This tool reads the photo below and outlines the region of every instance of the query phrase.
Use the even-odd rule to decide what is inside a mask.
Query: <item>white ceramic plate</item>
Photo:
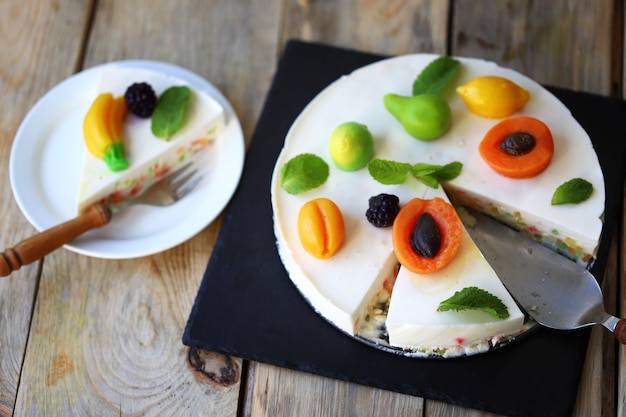
[[[133,206],[117,214],[107,226],[88,232],[67,245],[67,249],[90,256],[114,259],[134,258],[153,254],[173,247],[189,239],[208,225],[219,215],[234,193],[241,176],[245,155],[245,144],[240,123],[229,102],[212,84],[196,74],[178,66],[161,62],[139,60],[114,62],[90,68],[63,81],[43,96],[28,113],[17,131],[10,157],[10,182],[15,199],[26,218],[39,231],[47,229],[74,217],[76,193],[78,188],[83,152],[82,119],[93,98],[99,70],[108,65],[118,65],[161,71],[183,79],[195,88],[204,91],[218,101],[225,109],[227,126],[215,144],[197,158],[195,164],[204,178],[192,193],[176,204],[166,207]]]

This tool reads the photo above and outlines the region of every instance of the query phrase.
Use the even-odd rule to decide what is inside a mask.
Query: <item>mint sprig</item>
[[[414,177],[432,188],[437,188],[439,184],[453,180],[460,175],[463,164],[457,161],[456,161],[443,165],[436,165],[421,163],[415,164],[412,168],[412,173]]]
[[[289,194],[296,195],[321,186],[327,179],[329,175],[329,166],[324,160],[315,154],[308,153],[304,153],[296,156],[283,165],[280,172],[281,178],[281,185]]]
[[[412,168],[410,164],[388,160],[374,159],[368,163],[367,168],[370,175],[377,181],[386,185],[403,184]]]
[[[440,94],[447,84],[454,78],[460,67],[460,61],[459,61],[448,56],[442,56],[429,63],[419,74],[413,84],[413,94],[414,96],[425,93],[429,93]]]
[[[574,178],[560,185],[555,191],[552,197],[551,202],[552,205],[572,204],[578,204],[588,199],[591,195],[593,191],[593,185],[589,182],[581,178]]]
[[[475,287],[467,287],[459,291],[455,292],[455,294],[446,300],[442,301],[439,305],[437,311],[441,312],[450,311],[477,310],[482,311],[500,320],[507,319],[510,315],[506,306],[498,297],[485,290]]]
[[[457,161],[444,165],[437,165],[422,163],[417,163],[413,165],[395,161],[378,159],[374,159],[368,163],[367,167],[369,173],[372,178],[381,183],[387,185],[394,185],[404,183],[409,174],[419,181],[431,188],[437,188],[442,183],[452,180],[458,176],[462,169],[462,163]]]

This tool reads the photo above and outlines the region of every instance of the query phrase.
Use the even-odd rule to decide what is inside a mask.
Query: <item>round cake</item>
[[[604,178],[589,136],[562,103],[545,88],[520,73],[479,59],[453,58],[459,68],[437,95],[449,105],[449,116],[439,112],[436,119],[450,119],[449,125],[439,127],[436,137],[415,138],[416,127],[409,127],[390,109],[389,96],[416,97],[414,83],[440,56],[428,54],[415,54],[386,59],[357,70],[329,85],[305,108],[290,129],[274,169],[271,187],[275,234],[280,257],[294,284],[317,312],[341,331],[383,347],[411,355],[449,357],[483,352],[522,333],[526,327],[524,315],[462,227],[455,241],[458,251],[444,267],[433,272],[417,272],[400,261],[398,244],[394,245],[394,228],[371,224],[366,215],[372,197],[383,194],[397,196],[401,211],[416,199],[429,202],[438,198],[460,210],[466,204],[514,227],[582,264],[593,262],[601,235],[605,200]],[[551,133],[548,165],[519,179],[498,171],[479,149],[489,135],[513,119],[537,121]],[[463,97],[462,88],[483,77],[497,77],[524,93],[519,106],[501,114],[481,114]],[[339,163],[336,144],[329,145],[334,132],[346,122],[362,126],[372,135],[373,151],[364,165],[351,166]],[[506,313],[497,318],[478,309],[441,309],[442,304],[469,289],[478,289],[496,298]],[[313,254],[307,241],[321,233],[323,247],[335,245],[331,253],[320,256]],[[288,187],[286,170],[299,164],[305,187]],[[381,166],[387,175],[388,167],[408,169],[405,181],[382,179]],[[587,195],[576,200],[565,184],[586,185]],[[300,217],[307,202],[315,206],[308,216],[321,218],[307,224]],[[447,179],[441,173],[453,166],[459,171]],[[555,195],[566,194],[565,201],[555,202]],[[518,138],[512,146],[524,148],[524,142]],[[330,223],[332,228],[316,232]],[[307,163],[314,163],[315,169],[309,170]],[[302,227],[312,223],[313,231]],[[433,131],[428,124],[425,136]],[[340,216],[341,224],[333,221]]]

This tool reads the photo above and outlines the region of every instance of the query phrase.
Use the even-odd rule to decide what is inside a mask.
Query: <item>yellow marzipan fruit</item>
[[[83,130],[84,142],[88,151],[95,157],[103,160],[112,172],[120,171],[128,168],[129,164],[125,157],[124,144],[124,140],[122,136],[122,128],[127,112],[127,107],[123,96],[115,98],[111,93],[103,93],[98,95],[92,103],[85,116],[83,122]]]
[[[462,99],[470,111],[480,116],[488,118],[501,118],[509,116],[522,109],[530,98],[530,92],[513,82],[503,77],[491,76],[482,76],[476,78],[465,84],[457,87],[456,91]]]
[[[110,126],[110,115],[114,102],[113,94],[108,93],[104,93],[97,96],[86,114],[83,124],[83,132],[86,146],[91,154],[98,158],[102,158],[112,141]]]

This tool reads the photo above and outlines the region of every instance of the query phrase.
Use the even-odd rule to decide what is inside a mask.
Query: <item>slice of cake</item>
[[[195,154],[207,148],[218,136],[225,124],[224,112],[222,106],[204,92],[190,87],[190,94],[181,126],[172,137],[167,140],[155,137],[151,129],[151,119],[138,117],[129,112],[123,121],[121,135],[124,139],[124,149],[125,157],[128,162],[128,168],[113,172],[105,162],[85,149],[82,166],[81,179],[77,196],[77,209],[79,213],[92,204],[99,202],[111,201],[115,202],[140,193],[147,186],[185,162]],[[161,72],[120,66],[107,66],[101,71],[100,78],[93,95],[94,99],[101,93],[110,93],[115,97],[123,96],[127,88],[134,83],[149,83],[158,98],[168,88],[178,86],[189,86],[185,81]]]
[[[441,93],[450,107],[451,125],[441,137],[428,141],[415,139],[386,107],[383,99],[388,93],[411,97],[414,80],[438,55],[416,54],[387,59],[359,69],[328,86],[304,109],[287,134],[284,147],[276,163],[271,188],[275,232],[279,253],[292,281],[316,311],[344,332],[412,353],[451,356],[485,351],[496,342],[516,335],[523,330],[523,315],[465,231],[455,258],[440,272],[419,275],[398,264],[391,228],[376,228],[365,219],[369,197],[384,193],[396,195],[402,207],[414,198],[446,197],[456,205],[466,204],[508,223],[583,264],[593,262],[600,239],[605,200],[603,174],[589,137],[564,105],[543,87],[519,73],[482,60],[459,58],[460,68],[453,82],[454,86],[464,85],[479,77],[498,76],[518,85],[526,92],[522,105],[512,111],[511,117],[526,116],[540,120],[550,129],[554,145],[552,159],[543,171],[528,178],[510,178],[495,171],[480,155],[479,146],[488,131],[507,117],[490,118],[474,113],[451,87]],[[366,168],[347,171],[336,166],[329,150],[329,139],[337,127],[349,121],[366,125],[373,138],[375,159],[396,162],[410,166],[419,163],[441,166],[454,162],[462,164],[459,175],[435,188],[428,187],[411,176],[403,183],[388,186],[373,178]],[[343,214],[345,233],[343,244],[336,254],[327,259],[318,259],[303,248],[298,232],[298,212],[305,203],[316,198],[328,198],[336,204]],[[300,154],[315,154],[328,163],[328,177],[321,185],[298,194],[287,192],[281,180],[283,166]],[[499,299],[508,309],[508,318],[496,319],[480,311],[439,312],[435,307],[455,293],[468,287],[478,287]],[[562,184],[573,179],[583,179],[593,190],[585,201],[577,204],[551,205],[552,196]]]
[[[474,244],[467,231],[463,230],[462,239],[458,253],[446,267],[438,271],[427,274],[418,274],[401,267],[395,281],[390,299],[386,321],[389,345],[408,350],[417,345],[424,354],[434,353],[444,356],[455,356],[468,353],[485,351],[499,341],[517,335],[524,324],[524,316],[496,274]],[[479,288],[499,298],[507,308],[508,317],[502,319],[496,318],[482,311],[438,311],[439,303],[453,296],[456,292],[469,287]],[[447,199],[441,189],[428,192],[423,198],[427,199],[437,197]]]

